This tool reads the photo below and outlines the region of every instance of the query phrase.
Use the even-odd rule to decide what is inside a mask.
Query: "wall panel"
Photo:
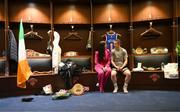
[[[24,22],[41,23],[50,23],[50,10],[49,3],[41,3],[25,2],[14,2],[10,1],[9,6],[9,14],[10,22],[19,22],[22,18]]]
[[[167,19],[172,17],[172,12],[173,10],[172,5],[173,7],[172,2],[171,0],[150,0],[142,1],[144,0],[136,1],[138,0],[133,0],[133,4],[132,4],[133,6],[132,11],[133,17],[133,21],[141,21],[155,19]]]
[[[55,4],[54,7],[54,23],[57,24],[90,24],[90,5],[88,4],[89,5],[85,4],[86,5],[82,4],[84,5],[70,4]]]
[[[172,50],[172,32],[171,21],[160,21],[158,22],[154,21],[152,27],[159,31],[163,33],[164,34],[159,37],[155,38],[141,37],[140,34],[147,30],[148,28],[149,30],[149,22],[136,23],[134,26],[133,44],[133,48],[141,47],[142,48],[146,48],[148,49],[148,53],[150,53],[150,48],[155,47],[160,47],[158,46],[167,47],[169,50],[170,53]]]
[[[0,21],[4,21],[5,17],[4,19],[4,2],[2,1],[0,1]]]
[[[25,37],[26,50],[27,49],[32,49],[38,52],[45,53],[46,53],[47,43],[49,39],[47,32],[49,31],[51,27],[49,26],[51,25],[43,24],[33,24],[34,26],[34,32],[35,32],[39,33],[37,34],[43,37],[43,39],[28,39]],[[10,23],[10,28],[13,32],[15,36],[16,40],[18,40],[19,28],[19,23]],[[23,24],[24,28],[24,33],[26,33],[30,31],[30,24],[25,23]]]
[[[177,15],[176,13],[177,17],[180,17],[180,9],[179,11],[180,7],[180,0],[177,0],[176,9]]]
[[[64,54],[66,52],[71,51],[75,51],[79,53],[81,55],[90,55],[91,53],[90,51],[86,49],[86,46],[89,33],[90,25],[74,25],[74,32],[77,32],[79,36],[81,36],[82,39],[64,39],[71,31],[72,33],[70,25],[55,25],[55,30],[58,31],[61,36],[60,45],[62,49],[62,54]],[[72,38],[73,38],[73,36],[69,37]]]
[[[94,12],[94,23],[112,23],[125,22],[129,22],[129,7],[128,5],[130,4],[126,3],[119,4],[108,3],[110,4],[102,4],[94,5],[93,14]]]

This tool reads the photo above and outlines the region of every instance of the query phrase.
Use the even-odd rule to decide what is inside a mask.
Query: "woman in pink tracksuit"
[[[98,78],[99,88],[100,92],[104,92],[104,88],[108,78],[109,77],[111,73],[110,62],[110,53],[108,49],[107,50],[105,41],[101,41],[99,44],[99,48],[98,51],[95,52],[95,71],[97,72]]]

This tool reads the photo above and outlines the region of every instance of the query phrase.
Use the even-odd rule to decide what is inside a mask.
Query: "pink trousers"
[[[109,66],[104,73],[103,69],[102,71],[102,68],[96,66],[95,69],[97,73],[98,77],[97,75],[98,79],[99,87],[100,92],[104,92],[104,89],[109,76],[110,76],[111,72],[111,68]]]

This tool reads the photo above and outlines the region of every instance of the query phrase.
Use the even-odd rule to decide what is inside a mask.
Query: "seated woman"
[[[110,62],[110,53],[108,49],[107,50],[105,41],[100,41],[99,46],[98,52],[97,50],[95,53],[95,71],[97,72],[98,76],[98,80],[99,88],[100,92],[104,92],[104,88],[108,78],[109,77],[111,73]]]

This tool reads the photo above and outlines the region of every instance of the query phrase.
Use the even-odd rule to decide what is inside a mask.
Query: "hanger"
[[[38,34],[38,33],[33,31],[33,25],[30,25],[31,31],[30,31],[23,35],[27,38],[32,39],[43,39],[43,37],[39,35]]]
[[[116,33],[117,35],[117,36],[121,37],[121,34],[115,32],[115,31],[112,30],[112,24],[110,24],[109,27],[110,28],[108,32],[106,33],[111,34],[115,34]]]
[[[109,34],[115,34],[115,31],[112,30],[112,24],[110,24],[109,27],[109,31],[106,32]]]
[[[74,25],[71,25],[71,32],[69,32],[67,36],[64,37],[64,39],[77,40],[82,40],[83,38],[79,35],[78,34],[74,29]]]
[[[109,31],[106,32],[106,34],[103,34],[100,36],[104,38],[106,35],[107,34],[115,34],[115,31],[112,30],[112,24],[110,24],[109,27],[110,28]]]
[[[150,28],[148,29],[144,32],[140,34],[142,37],[158,37],[162,35],[163,33],[157,30],[152,27],[152,22],[150,22]]]
[[[110,28],[109,31],[108,31],[105,33],[112,35],[110,34],[115,34],[115,32],[118,37],[119,37],[123,36],[121,34],[117,33],[116,32],[112,30],[112,24],[110,24],[109,27]]]
[[[122,37],[122,35],[118,33],[117,34],[116,32],[112,30],[112,24],[110,24],[109,27],[110,28],[109,31],[108,31],[104,34],[101,35],[101,38],[106,38],[106,34],[108,34],[112,35],[116,33],[117,37],[118,35],[118,38]]]

